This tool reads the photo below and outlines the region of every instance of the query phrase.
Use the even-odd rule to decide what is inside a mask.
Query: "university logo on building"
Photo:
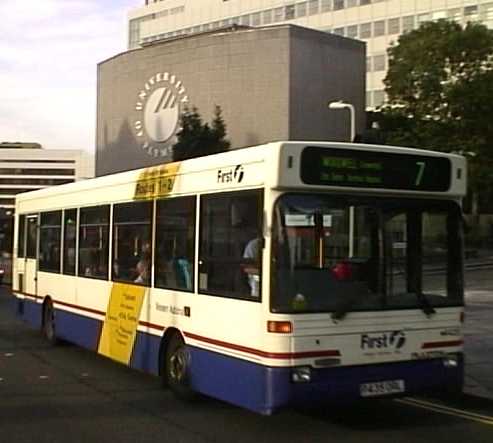
[[[140,113],[134,124],[135,132],[141,147],[148,155],[155,157],[169,157],[172,153],[172,147],[177,142],[176,134],[179,129],[179,124],[182,107],[189,101],[184,85],[175,75],[167,72],[160,72],[149,78],[139,93],[135,108]]]

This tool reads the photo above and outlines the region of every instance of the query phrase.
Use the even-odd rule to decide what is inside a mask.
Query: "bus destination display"
[[[449,190],[451,178],[451,164],[448,159],[439,157],[346,149],[324,148],[314,146],[303,149],[301,161],[301,179],[305,184],[366,188],[377,188],[424,191],[445,192]]]

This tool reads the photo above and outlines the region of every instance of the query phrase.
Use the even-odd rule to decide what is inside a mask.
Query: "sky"
[[[144,5],[144,0],[0,0],[1,31],[0,36],[0,141],[19,142],[39,142],[45,148],[83,149],[93,153],[95,145],[97,64],[127,49],[127,15],[130,9]]]

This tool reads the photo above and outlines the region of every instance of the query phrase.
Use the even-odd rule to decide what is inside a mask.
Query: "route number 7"
[[[425,162],[421,161],[417,161],[416,164],[418,167],[418,172],[416,177],[415,186],[420,186],[424,172],[426,164]]]

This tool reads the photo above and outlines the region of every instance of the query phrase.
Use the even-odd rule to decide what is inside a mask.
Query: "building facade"
[[[10,282],[10,266],[12,247],[13,219],[15,204],[15,196],[20,193],[89,178],[94,176],[94,159],[92,155],[80,150],[42,149],[40,145],[35,143],[12,143],[2,142],[0,146],[0,266],[5,272],[4,282]]]
[[[292,25],[280,25],[258,28],[233,28],[170,39],[125,52],[99,64],[96,157],[96,176],[172,161],[180,125],[180,116],[186,108],[196,107],[205,122],[211,122],[216,104],[220,106],[226,127],[226,138],[230,141],[232,149],[255,145],[277,140],[349,140],[350,113],[346,110],[329,109],[328,102],[342,100],[354,106],[356,116],[353,120],[357,133],[365,128],[365,46],[362,42]]]
[[[403,33],[417,28],[422,22],[446,18],[465,25],[468,21],[479,21],[493,29],[493,1],[488,0],[289,0],[142,0],[146,3],[129,13],[129,48],[136,48],[154,41],[182,35],[207,31],[235,24],[257,26],[285,23],[295,24],[364,41],[367,46],[366,106],[370,109],[377,107],[383,103],[385,97],[383,81],[387,67],[387,48]]]

